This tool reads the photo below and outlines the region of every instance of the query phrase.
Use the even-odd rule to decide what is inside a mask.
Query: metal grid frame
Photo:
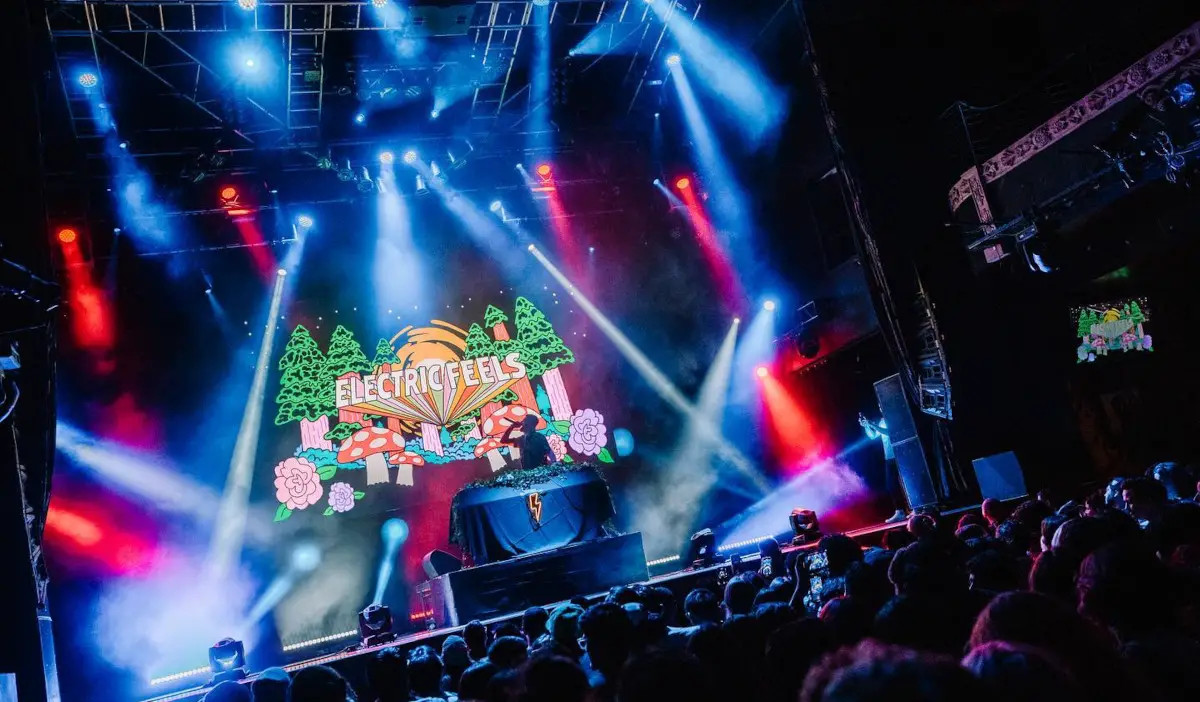
[[[48,0],[45,19],[66,100],[71,126],[77,139],[103,135],[85,95],[65,77],[81,62],[95,66],[102,91],[105,83],[102,53],[120,55],[175,97],[191,105],[198,119],[194,125],[179,125],[178,130],[228,128],[244,147],[291,145],[307,148],[322,143],[321,122],[327,99],[326,47],[331,33],[384,31],[462,43],[484,67],[493,66],[469,93],[473,131],[488,131],[503,113],[529,108],[528,85],[514,81],[519,54],[530,41],[523,35],[535,22],[534,4],[529,0],[467,0],[454,6],[409,5],[403,26],[371,11],[371,0],[260,0],[252,11],[241,10],[234,0]],[[271,37],[282,45],[286,58],[286,94],[277,110],[245,96],[237,120],[221,107],[231,91],[231,82],[188,47],[195,35],[232,34],[242,32]],[[603,24],[612,27],[605,46],[608,52],[627,42],[634,43],[626,76],[634,81],[630,110],[646,84],[646,72],[634,74],[640,56],[652,57],[659,51],[667,29],[644,0],[560,0],[549,3],[550,25],[589,28]],[[698,3],[687,11],[694,17],[701,9]],[[426,66],[407,70],[439,70],[441,66]],[[621,26],[634,29],[618,33]]]

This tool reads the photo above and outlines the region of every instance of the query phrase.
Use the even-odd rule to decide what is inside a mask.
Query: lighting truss
[[[191,104],[199,123],[179,129],[229,128],[247,146],[295,145],[308,148],[321,142],[321,117],[330,89],[326,84],[325,49],[331,33],[390,31],[466,49],[463,61],[480,62],[485,69],[470,93],[471,114],[481,131],[490,128],[504,111],[518,107],[528,109],[528,84],[514,84],[518,55],[534,21],[533,2],[509,0],[463,2],[452,5],[409,4],[404,26],[397,26],[363,0],[260,0],[252,11],[241,10],[235,3],[218,0],[181,0],[151,3],[145,0],[49,0],[46,4],[46,20],[61,75],[70,75],[82,56],[97,69],[104,86],[102,55],[116,54],[140,68],[171,95]],[[229,81],[188,47],[197,43],[196,35],[243,35],[247,29],[265,38],[286,57],[286,94],[281,113],[259,101],[244,97],[246,109],[237,110],[236,122],[221,105],[229,96]],[[637,38],[629,60],[630,77],[640,93],[646,78],[633,72],[640,56],[657,53],[666,30],[644,0],[562,0],[550,3],[550,21],[554,27],[578,27],[582,33],[600,24],[645,30],[613,34]],[[78,94],[63,80],[72,125],[78,137],[97,137],[101,133]],[[405,70],[430,70],[426,65]]]

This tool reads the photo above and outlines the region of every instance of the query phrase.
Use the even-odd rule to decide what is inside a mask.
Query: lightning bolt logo
[[[528,495],[526,499],[528,509],[535,523],[540,524],[542,514],[543,506],[541,495],[535,492]]]

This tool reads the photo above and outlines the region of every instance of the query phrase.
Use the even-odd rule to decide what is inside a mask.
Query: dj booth
[[[614,586],[648,580],[648,573],[640,532],[593,540],[444,574],[430,580],[427,606],[437,627],[460,626],[474,619],[484,620],[535,606],[542,606],[566,600],[576,595],[602,592]]]
[[[468,553],[476,566],[599,538],[605,536],[605,525],[615,513],[607,483],[594,467],[554,464],[526,470],[506,471],[484,481],[466,486],[457,493],[452,504],[450,540]]]
[[[463,488],[454,498],[451,511],[451,540],[471,556],[475,566],[434,576],[421,593],[434,623],[439,627],[460,625],[474,619],[485,619],[525,608],[558,602],[579,594],[600,592],[613,586],[647,580],[648,574],[640,533],[611,536],[606,525],[615,513],[607,484],[594,466],[556,464],[526,470],[508,471]]]

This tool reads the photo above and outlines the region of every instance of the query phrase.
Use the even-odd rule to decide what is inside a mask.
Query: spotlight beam
[[[676,87],[685,121],[691,135],[695,155],[702,171],[712,185],[712,202],[721,228],[730,231],[740,237],[749,233],[750,229],[739,201],[743,199],[739,187],[719,149],[718,142],[699,104],[686,71],[680,65],[670,67],[671,76]]]
[[[692,531],[699,504],[717,481],[718,472],[711,463],[713,444],[704,440],[705,428],[693,419],[688,421],[665,471],[656,477],[652,488],[640,491],[635,499],[641,507],[635,511],[638,528],[645,536],[650,553],[672,553]],[[740,323],[735,319],[727,332],[712,362],[700,388],[695,416],[711,418],[719,428],[724,413]],[[757,495],[746,495],[753,499]]]
[[[653,184],[666,198],[670,204],[670,209],[683,209],[685,206],[684,202],[670,190],[667,186],[663,184],[661,180],[656,179]]]
[[[729,308],[733,310],[740,309],[745,299],[745,294],[737,273],[728,253],[717,236],[706,211],[695,193],[695,188],[689,186],[680,190],[688,216],[701,251],[724,300]]]
[[[714,443],[717,454],[744,474],[761,493],[765,494],[769,489],[767,482],[758,472],[748,458],[721,436],[720,428],[714,424],[711,417],[704,416],[689,402],[672,382],[611,322],[581,292],[536,246],[529,244],[529,250],[559,284],[572,294],[583,311],[612,342],[661,398],[695,424],[702,439]]]
[[[769,133],[782,119],[784,107],[780,92],[757,66],[752,56],[742,54],[718,39],[699,25],[694,16],[675,11],[677,2],[653,2],[648,4],[671,33],[683,54],[684,63],[699,76],[715,95],[722,96],[724,104],[739,117],[734,121],[746,139],[756,143]]]
[[[379,605],[383,603],[383,599],[387,588],[395,571],[395,565],[400,548],[407,539],[408,529],[405,524],[401,530],[400,526],[404,521],[397,518],[391,518],[385,522],[382,530],[384,546],[377,575],[376,589],[371,604]]]
[[[385,312],[390,308],[407,308],[425,301],[425,280],[422,274],[421,258],[413,239],[412,222],[407,200],[396,185],[395,164],[386,164],[381,168],[377,206],[377,227],[374,259],[372,263],[372,279],[376,295],[376,319],[381,331],[393,326],[396,320]]]
[[[218,507],[214,530],[210,543],[207,567],[209,575],[218,578],[228,572],[240,557],[247,523],[249,494],[252,481],[268,374],[279,313],[285,287],[286,275],[280,274],[276,278],[272,292],[261,344],[258,351],[255,371],[226,478],[225,489]]]
[[[552,8],[548,5],[541,5],[534,3],[533,9],[535,30],[534,37],[534,54],[530,74],[530,96],[528,112],[532,128],[528,131],[526,147],[532,151],[537,152],[549,146],[548,142],[551,137],[549,127],[549,119],[551,52],[550,24]]]
[[[467,234],[477,246],[499,264],[501,268],[510,279],[520,280],[524,266],[507,231],[498,224],[495,217],[488,211],[478,206],[461,193],[447,185],[442,178],[434,175],[429,165],[419,159],[412,165],[425,180],[429,187],[440,199],[445,207],[461,221]]]

